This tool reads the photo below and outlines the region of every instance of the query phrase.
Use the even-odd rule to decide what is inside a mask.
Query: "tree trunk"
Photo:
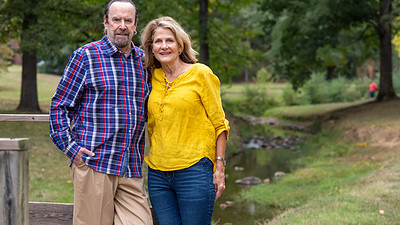
[[[336,66],[328,66],[327,69],[326,80],[333,80],[336,76],[335,72],[336,68]]]
[[[20,102],[17,111],[28,112],[41,112],[38,102],[37,85],[37,78],[36,65],[37,61],[36,56],[36,52],[23,52],[22,63],[22,74],[21,91]]]
[[[41,112],[38,102],[37,85],[37,67],[36,46],[32,46],[32,44],[30,44],[35,38],[29,31],[33,25],[35,25],[37,21],[37,16],[29,10],[24,16],[22,27],[21,40],[21,46],[24,46],[23,50],[22,61],[22,72],[21,91],[20,102],[17,111],[28,112]]]
[[[378,33],[380,41],[380,73],[379,92],[376,100],[379,102],[384,101],[392,100],[397,98],[396,93],[394,92],[392,76],[392,49],[391,36],[392,32],[391,23],[389,16],[392,10],[392,0],[380,0],[380,13],[378,27]]]
[[[247,65],[244,69],[244,81],[246,84],[249,80],[249,71]]]
[[[200,29],[199,33],[200,41],[200,62],[204,64],[209,65],[209,48],[208,35],[209,31],[208,24],[208,0],[201,0],[199,1],[200,5],[199,16]]]

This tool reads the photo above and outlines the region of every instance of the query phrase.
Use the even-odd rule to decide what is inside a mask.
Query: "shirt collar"
[[[110,40],[107,36],[108,35],[104,35],[104,38],[103,36],[102,41],[105,47],[107,52],[110,56],[118,52],[119,50]],[[136,58],[138,57],[138,53],[136,52],[136,48],[132,41],[131,42],[131,53],[134,58]]]

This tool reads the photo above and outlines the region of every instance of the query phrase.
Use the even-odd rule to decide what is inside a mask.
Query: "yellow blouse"
[[[216,139],[222,132],[226,131],[228,138],[229,127],[229,123],[225,118],[225,114],[223,110],[220,95],[220,81],[206,65],[195,63],[185,73],[180,75],[172,82],[168,82],[162,68],[153,70],[152,77],[152,91],[149,97],[148,106],[148,127],[150,143],[150,150],[149,155],[144,159],[150,168],[163,171],[171,171],[187,168],[198,162],[201,158],[206,157],[210,159],[215,165],[216,155]]]

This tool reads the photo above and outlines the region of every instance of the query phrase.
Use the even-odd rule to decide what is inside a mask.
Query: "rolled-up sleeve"
[[[202,94],[201,99],[206,111],[208,116],[214,127],[216,135],[216,139],[222,132],[226,131],[226,136],[228,140],[230,127],[229,126],[229,121],[225,118],[225,114],[222,105],[220,94],[220,82],[217,76],[212,73],[211,69],[208,69],[208,71],[203,77],[201,92]]]

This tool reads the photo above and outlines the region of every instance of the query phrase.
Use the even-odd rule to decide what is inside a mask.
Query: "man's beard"
[[[116,31],[114,34],[114,43],[117,48],[123,48],[129,45],[130,44],[129,33],[128,31]],[[120,34],[125,35],[123,34],[127,35],[126,38],[124,38],[120,36],[117,37],[117,35],[122,35]]]

